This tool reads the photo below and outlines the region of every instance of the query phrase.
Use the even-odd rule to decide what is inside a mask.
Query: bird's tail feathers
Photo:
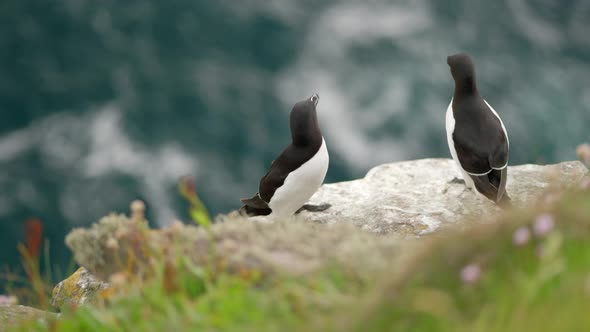
[[[507,173],[507,167],[499,171],[501,172],[500,177],[500,182],[498,188],[498,195],[496,201],[499,206],[503,208],[507,208],[511,207],[511,200],[506,191]]]
[[[497,201],[498,206],[499,206],[504,209],[507,209],[512,207],[512,204],[511,199],[507,193],[504,193],[500,199],[501,200]]]
[[[262,199],[258,193],[251,198],[244,198],[240,200],[244,205],[239,211],[243,214],[250,216],[263,215],[269,215],[272,211],[268,206],[268,204]]]
[[[268,208],[268,204],[262,199],[258,193],[253,196],[254,197],[248,198],[243,198],[242,197],[241,202],[247,206],[258,209],[261,209]]]

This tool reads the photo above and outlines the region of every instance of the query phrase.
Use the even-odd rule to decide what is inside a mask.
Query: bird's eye
[[[317,98],[316,96],[312,96],[311,99],[312,102],[314,102],[318,99]]]
[[[317,104],[319,100],[319,96],[316,92],[316,94],[313,94],[310,99],[311,102],[315,104]]]

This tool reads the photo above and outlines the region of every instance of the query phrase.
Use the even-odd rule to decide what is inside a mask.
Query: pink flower
[[[554,218],[551,214],[547,213],[540,215],[536,217],[533,225],[533,230],[535,235],[539,237],[542,237],[546,235],[553,230],[554,226],[555,223]]]
[[[590,165],[590,144],[586,143],[582,144],[577,147],[576,152],[578,159],[587,165]]]
[[[554,204],[558,202],[560,198],[560,194],[550,193],[545,196],[544,200],[546,204],[550,205]]]
[[[3,306],[14,305],[18,304],[18,299],[14,296],[0,295],[0,306]]]
[[[463,282],[463,283],[468,284],[472,284],[476,282],[480,279],[482,271],[481,270],[480,266],[477,264],[469,264],[462,269],[460,275]]]
[[[530,234],[529,228],[525,226],[518,228],[513,234],[513,244],[517,246],[522,246],[528,243],[530,239],[531,235]]]

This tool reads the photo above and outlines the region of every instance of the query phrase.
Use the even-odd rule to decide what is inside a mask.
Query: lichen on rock
[[[55,286],[53,290],[51,303],[55,308],[70,307],[75,307],[86,304],[96,304],[101,301],[100,292],[108,288],[109,284],[98,279],[92,275],[89,271],[82,267],[81,267],[72,275]]]

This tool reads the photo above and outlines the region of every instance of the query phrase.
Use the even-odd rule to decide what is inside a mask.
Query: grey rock
[[[8,331],[8,329],[23,322],[28,321],[40,320],[53,319],[58,318],[56,314],[44,311],[30,307],[21,305],[0,305],[0,332]]]
[[[464,184],[450,182],[460,174],[455,164],[451,159],[423,159],[381,165],[371,169],[363,179],[323,185],[311,199],[309,204],[319,204],[330,203],[332,207],[322,212],[312,212],[304,211],[299,215],[304,219],[327,224],[340,223],[351,223],[363,229],[380,233],[395,233],[403,235],[420,235],[432,232],[442,226],[450,225],[468,216],[484,221],[502,213],[501,209],[484,197],[465,188]],[[515,207],[523,206],[539,199],[548,188],[564,189],[576,185],[589,170],[578,160],[551,165],[525,165],[509,167],[507,189]]]

